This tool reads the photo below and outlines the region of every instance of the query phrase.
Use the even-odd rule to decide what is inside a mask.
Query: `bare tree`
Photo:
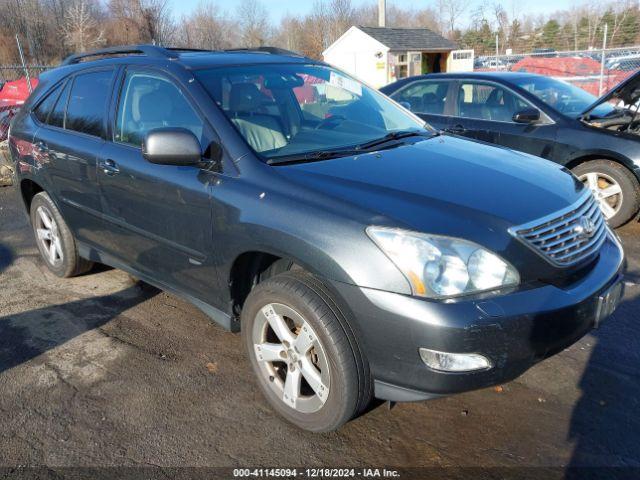
[[[504,51],[507,47],[506,43],[510,36],[509,33],[509,21],[507,13],[501,3],[497,2],[493,4],[493,12],[495,20],[495,24],[497,33],[499,40],[499,47]]]
[[[634,6],[637,5],[637,1],[633,0],[623,0],[613,4],[608,11],[613,20],[609,34],[610,38],[608,40],[612,46],[616,43],[617,37],[621,32],[627,20],[630,16],[632,11],[634,10]]]
[[[431,8],[413,9],[415,8],[401,8],[394,4],[387,5],[386,20],[387,26],[392,27],[421,28],[420,27],[428,28],[437,32],[441,32],[441,27],[437,12]],[[378,9],[377,4],[370,4],[361,6],[355,9],[355,17],[354,24],[359,24],[367,26],[378,26]]]
[[[327,47],[348,30],[355,23],[355,11],[350,0],[331,0],[327,12],[327,31],[328,29]]]
[[[99,46],[105,43],[104,30],[99,28],[93,9],[87,0],[76,0],[72,6],[67,11],[62,29],[66,44],[75,52],[84,52],[90,47],[94,47]]]
[[[471,0],[437,0],[436,5],[442,21],[445,22],[446,28],[449,34],[455,31],[456,27],[460,18],[469,6]]]
[[[172,43],[176,28],[169,5],[168,0],[110,0],[108,4],[108,10],[111,16],[109,30],[116,38],[123,37],[129,40],[132,39],[137,42],[154,43],[162,45]],[[133,43],[130,41],[114,43]]]
[[[217,4],[210,1],[200,3],[192,14],[182,19],[182,25],[176,39],[180,44],[194,48],[210,49],[214,50],[230,48],[238,44],[237,23],[229,18],[230,17],[221,11]]]
[[[240,30],[242,46],[249,47],[258,47],[266,44],[268,40],[272,35],[270,21],[269,23],[268,13],[264,5],[258,0],[243,0],[236,13]]]

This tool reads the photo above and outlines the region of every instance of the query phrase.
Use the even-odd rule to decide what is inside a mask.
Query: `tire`
[[[271,406],[288,421],[303,429],[315,432],[334,431],[364,410],[372,398],[372,384],[368,364],[361,351],[345,314],[328,290],[317,278],[302,270],[282,272],[258,284],[250,293],[243,307],[241,318],[243,341],[259,385]],[[298,385],[294,388],[286,388],[290,385]]]
[[[50,271],[58,277],[67,278],[82,274],[90,270],[94,264],[79,256],[75,239],[59,211],[46,192],[40,192],[33,197],[30,208],[30,218],[38,249],[44,262]]]
[[[610,160],[595,160],[582,163],[571,170],[587,186],[592,189],[603,208],[603,212],[610,226],[616,228],[624,224],[636,215],[640,207],[640,185],[634,174],[621,164]],[[605,197],[604,196],[619,189],[619,193]]]

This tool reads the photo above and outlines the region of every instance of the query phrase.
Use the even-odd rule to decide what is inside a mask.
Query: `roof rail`
[[[216,50],[206,49],[195,48],[185,47],[164,47],[164,49],[170,52],[180,52],[187,53],[194,52],[192,53],[205,52],[216,52]]]
[[[284,49],[278,47],[266,46],[259,46],[261,47],[247,48],[237,48],[227,49],[223,51],[230,52],[243,52],[241,51],[250,52],[258,52],[277,55],[291,56],[302,57],[302,55],[296,52]]]
[[[153,45],[131,45],[127,46],[111,47],[84,53],[71,55],[64,59],[60,65],[62,66],[76,64],[85,58],[94,57],[113,55],[142,54],[150,57],[163,58],[177,58],[177,54],[165,48]]]

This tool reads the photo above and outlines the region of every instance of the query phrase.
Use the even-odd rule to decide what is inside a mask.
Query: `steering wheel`
[[[332,129],[336,127],[340,123],[346,120],[346,117],[343,115],[333,115],[320,121],[320,123],[314,129]]]

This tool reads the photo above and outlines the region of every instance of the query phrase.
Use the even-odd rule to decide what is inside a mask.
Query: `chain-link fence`
[[[28,65],[24,67],[21,65],[0,65],[0,83],[4,83],[14,81],[27,76],[27,73],[30,78],[36,78],[43,72],[52,67],[49,66],[41,65]]]
[[[580,87],[598,97],[610,90],[625,79],[640,71],[640,45],[621,48],[598,50],[556,51],[552,49],[538,49],[530,53],[516,54],[500,54],[492,56],[480,56],[475,59],[474,70],[479,71],[489,71],[493,70],[534,73],[561,79]]]
[[[13,181],[13,170],[10,161],[7,140],[7,135],[10,121],[16,111],[16,107],[0,107],[0,187],[11,185]]]

